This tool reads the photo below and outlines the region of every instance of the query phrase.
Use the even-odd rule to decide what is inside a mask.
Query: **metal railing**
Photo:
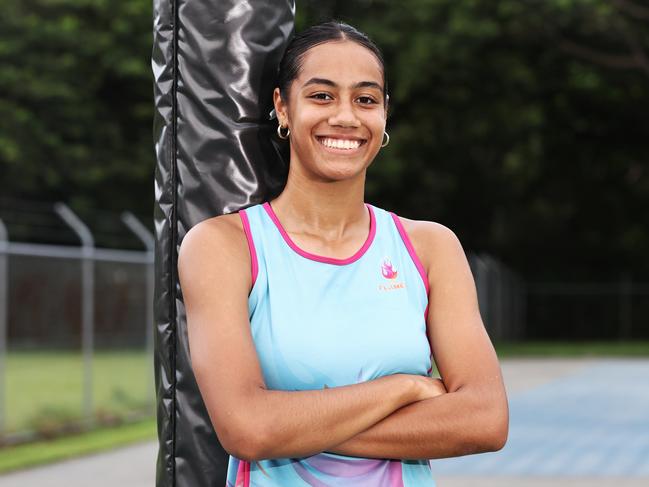
[[[533,282],[527,281],[495,257],[485,254],[469,253],[468,258],[475,280],[482,319],[491,339],[495,341],[560,340],[572,342],[587,341],[632,341],[640,339],[649,339],[649,283],[632,281],[627,273],[622,273],[618,281],[606,282]]]
[[[9,421],[8,394],[33,396],[43,417],[51,413],[56,398],[39,394],[40,390],[52,385],[51,369],[57,368],[56,360],[60,361],[62,374],[76,375],[80,364],[82,377],[79,409],[74,413],[64,413],[67,418],[75,417],[85,424],[96,422],[98,411],[105,413],[108,408],[95,397],[110,394],[119,397],[127,397],[126,386],[107,392],[101,390],[106,382],[118,381],[121,377],[110,377],[110,369],[126,351],[137,351],[132,359],[140,367],[145,363],[145,376],[136,409],[154,412],[155,400],[153,365],[153,348],[154,236],[131,212],[121,214],[122,223],[143,245],[144,251],[97,248],[91,231],[78,215],[63,203],[56,203],[52,210],[77,236],[82,246],[56,245],[13,241],[5,223],[0,219],[0,440],[10,443],[36,434],[29,426],[49,418]],[[103,379],[98,382],[94,365],[98,350],[102,350]],[[13,412],[19,417],[24,401],[15,400]],[[83,359],[71,368],[65,364],[79,355]],[[39,363],[40,355],[47,356],[48,362]],[[52,351],[61,352],[53,360]],[[137,301],[136,306],[130,306],[130,300]],[[30,373],[30,361],[36,370]],[[60,377],[62,383],[68,378]]]
[[[528,283],[528,311],[526,325],[528,332],[525,338],[548,340],[556,339],[573,340],[582,339],[631,342],[640,339],[649,340],[649,283],[632,281],[624,272],[617,281],[601,282],[546,282]]]
[[[526,287],[524,279],[503,263],[494,257],[485,253],[468,253],[468,259],[475,281],[481,316],[492,341],[521,339],[525,328],[526,297]]]

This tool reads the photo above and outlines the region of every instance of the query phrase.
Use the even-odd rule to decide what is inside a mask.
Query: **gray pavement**
[[[596,358],[546,359],[526,358],[522,359],[502,359],[501,364],[510,402],[510,434],[507,446],[499,452],[431,461],[437,487],[649,487],[649,359],[608,359]],[[156,442],[146,442],[108,452],[91,455],[29,470],[0,476],[0,487],[87,487],[149,487],[155,485]]]
[[[510,408],[510,432],[507,444],[502,451],[430,461],[439,487],[502,486],[514,487],[559,486],[620,487],[649,487],[649,359],[589,359],[551,360],[525,359],[502,362]]]
[[[436,481],[437,487],[645,487],[649,486],[649,478],[638,478],[612,477],[603,478],[599,477],[582,477],[578,478],[562,477],[530,477],[500,476],[464,477],[458,476],[452,477],[436,476]]]
[[[155,463],[158,449],[157,442],[145,442],[114,450],[85,456],[56,463],[24,471],[15,472],[0,476],[0,487],[151,487],[155,485]]]

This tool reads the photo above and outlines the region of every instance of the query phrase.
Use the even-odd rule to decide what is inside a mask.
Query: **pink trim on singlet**
[[[429,285],[427,277],[426,272],[420,260],[417,255],[409,237],[398,216],[394,212],[389,212],[393,219],[408,251],[421,277],[425,287],[427,296],[428,296],[429,292]]]
[[[257,255],[254,242],[252,236],[250,225],[246,212],[243,209],[238,212],[241,219],[244,231],[246,237],[251,258],[251,265],[252,283],[252,287],[255,284],[258,272],[258,262]]]
[[[238,468],[235,480],[235,487],[250,487],[250,462],[243,460],[239,460]]]
[[[318,255],[304,250],[295,244],[283,227],[269,202],[264,202],[263,206],[286,242],[295,252],[304,257],[313,260],[326,263],[338,265],[344,265],[349,264],[359,259],[367,250],[370,246],[375,236],[376,228],[375,216],[371,205],[365,203],[370,215],[370,229],[367,237],[361,248],[350,257],[342,259]]]
[[[406,247],[419,273],[425,287],[427,299],[429,295],[429,284],[426,272],[418,256],[404,227],[398,216],[394,212],[389,212],[392,217]],[[427,302],[424,312],[425,323],[427,323],[428,317],[429,302]],[[428,372],[429,374],[432,370],[432,365]]]

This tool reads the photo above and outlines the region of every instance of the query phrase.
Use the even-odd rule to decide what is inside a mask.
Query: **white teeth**
[[[342,149],[357,149],[361,144],[361,142],[357,140],[326,138],[320,139],[321,143],[327,147],[331,148]]]

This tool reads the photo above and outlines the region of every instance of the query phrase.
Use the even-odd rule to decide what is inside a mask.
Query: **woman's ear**
[[[388,116],[389,102],[389,95],[386,94],[385,99],[385,109],[384,114],[386,121]]]
[[[281,96],[280,90],[277,86],[273,92],[273,102],[275,111],[279,124],[286,127],[288,123],[287,110],[286,104]]]

